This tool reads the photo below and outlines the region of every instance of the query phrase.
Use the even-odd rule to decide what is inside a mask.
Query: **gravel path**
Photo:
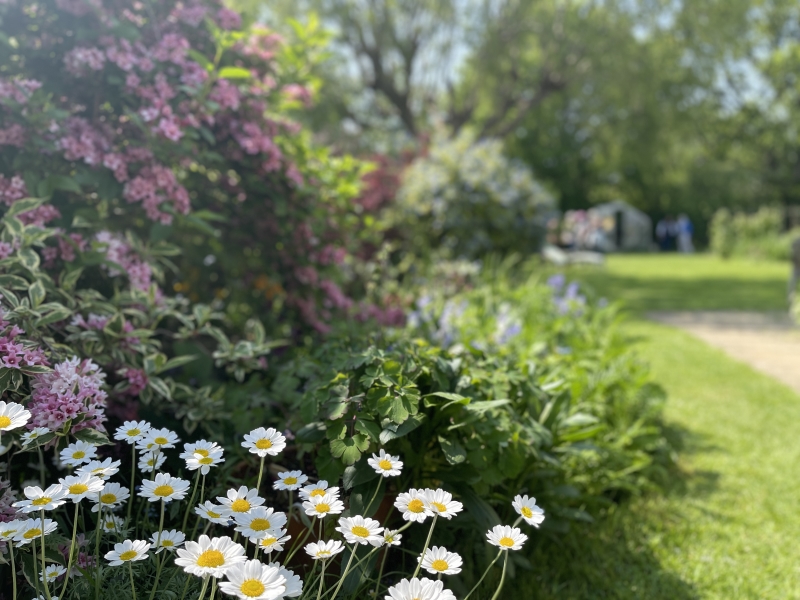
[[[785,313],[773,313],[738,311],[691,311],[687,312],[651,312],[646,315],[652,320],[683,329],[709,344],[722,350],[731,357],[775,378],[800,393],[800,328],[796,327]]]

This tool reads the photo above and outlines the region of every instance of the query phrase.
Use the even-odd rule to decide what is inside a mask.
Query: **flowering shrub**
[[[273,462],[286,448],[286,437],[272,429],[253,429],[240,444],[259,464],[255,487],[241,485],[214,499],[212,490],[220,488],[216,475],[226,461],[224,449],[215,442],[204,440],[184,444],[182,478],[161,470],[162,459],[180,443],[177,434],[144,421],[127,421],[114,433],[116,439],[131,446],[131,476],[127,487],[116,481],[122,468],[121,460],[94,460],[98,450],[93,444],[58,436],[66,444],[58,457],[71,471],[57,482],[46,486],[42,470],[40,485],[26,485],[20,498],[7,497],[13,517],[0,523],[0,538],[11,568],[11,591],[13,600],[23,594],[50,599],[114,599],[130,590],[133,598],[163,594],[182,598],[215,599],[218,590],[224,595],[244,599],[312,598],[377,597],[384,592],[386,600],[456,600],[440,577],[460,574],[464,563],[459,554],[432,543],[437,522],[457,519],[465,507],[444,489],[414,489],[398,494],[392,503],[398,514],[378,517],[383,481],[403,475],[404,462],[382,449],[367,461],[378,482],[369,502],[355,510],[352,495],[347,508],[340,488],[321,480],[312,483],[302,471],[277,471],[271,490],[262,484],[268,472],[267,457]],[[500,598],[511,552],[520,550],[528,539],[517,526],[521,521],[538,528],[546,517],[533,498],[517,495],[511,504],[518,517],[512,526],[495,524],[486,535],[486,541],[497,549],[494,559],[463,599],[471,598],[502,556],[503,566],[492,600]],[[0,402],[0,433],[7,447],[18,447],[23,454],[39,443],[18,433],[30,424],[32,413],[19,404]],[[418,554],[409,548],[403,532],[430,521],[425,542]],[[411,577],[402,577],[395,567],[402,550],[417,554]],[[138,488],[136,453],[141,457]],[[438,577],[438,581],[420,575],[422,570]],[[344,568],[330,566],[340,561]],[[395,530],[388,525],[403,523]]]
[[[709,225],[709,234],[711,250],[720,257],[727,258],[734,256],[740,256],[757,259],[789,260],[791,256],[791,244],[798,234],[798,230],[784,231],[784,210],[773,207],[761,207],[756,213],[750,214],[742,212],[731,213],[728,209],[722,208],[715,213]]]
[[[397,199],[397,206],[390,216],[390,222],[410,239],[411,247],[418,251],[425,248],[444,248],[457,257],[478,258],[490,252],[507,253],[513,252],[528,253],[537,250],[542,238],[544,212],[553,207],[553,198],[532,176],[527,168],[504,157],[502,142],[498,140],[476,141],[468,131],[454,139],[434,141],[427,155],[419,158],[405,171]]]

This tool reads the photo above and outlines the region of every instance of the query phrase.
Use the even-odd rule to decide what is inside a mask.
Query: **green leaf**
[[[218,72],[218,77],[224,79],[248,79],[252,76],[249,70],[241,67],[224,67]]]
[[[86,428],[72,433],[77,439],[97,446],[106,445],[112,445],[112,443],[107,436],[107,435],[97,430]]]
[[[331,454],[336,458],[340,458],[345,465],[351,465],[355,463],[360,459],[362,452],[368,448],[369,444],[368,438],[360,433],[350,438],[343,440],[336,439],[330,442],[330,446]]]
[[[19,276],[10,274],[6,274],[4,275],[0,275],[0,286],[20,290],[28,289],[30,283],[25,279]]]
[[[199,357],[195,355],[185,355],[181,356],[175,357],[169,360],[160,367],[156,372],[161,373],[161,372],[176,368],[197,360]]]
[[[466,450],[463,447],[457,440],[453,440],[438,436],[438,441],[447,461],[452,465],[456,465],[464,463],[467,458]]]
[[[391,424],[384,429],[379,436],[379,440],[381,444],[385,444],[394,439],[403,437],[420,426],[425,421],[426,417],[424,414],[418,414],[409,418],[403,423],[399,425],[395,424]]]
[[[356,464],[347,467],[344,472],[343,479],[343,486],[345,491],[352,489],[355,486],[375,480],[379,475],[367,462],[367,457],[363,456]]]
[[[31,248],[24,248],[18,251],[18,255],[21,263],[28,269],[32,271],[38,268],[40,264],[40,258],[38,254]]]
[[[359,417],[356,419],[355,428],[358,431],[370,437],[374,441],[378,441],[381,433],[381,427],[373,421],[369,421]]]
[[[74,290],[76,286],[79,279],[83,272],[83,268],[77,268],[67,272],[62,273],[60,280],[61,287],[66,291],[70,291]]]
[[[213,68],[213,63],[204,55],[198,51],[194,49],[189,49],[188,52],[189,56],[202,67],[206,70],[210,72]]]
[[[8,219],[15,216],[32,210],[42,205],[47,200],[44,198],[25,198],[15,202],[5,214],[4,219]]]
[[[37,327],[64,320],[70,317],[74,312],[70,309],[56,303],[48,303],[42,307],[54,305],[53,309],[45,313],[34,322]]]
[[[43,283],[39,280],[37,280],[29,287],[28,292],[29,297],[31,301],[31,305],[34,309],[41,305],[45,298],[46,294]]]
[[[19,237],[23,235],[25,228],[23,224],[20,220],[13,217],[6,217],[3,221],[8,229],[10,233],[16,237]]]
[[[23,450],[30,450],[35,449],[46,444],[55,438],[55,433],[50,432],[41,435],[33,439],[30,444],[24,445],[22,446]]]
[[[163,379],[157,378],[151,378],[148,383],[151,388],[157,393],[163,397],[167,399],[171,399],[171,394],[169,389],[167,385]]]
[[[295,433],[296,441],[300,443],[307,443],[312,444],[323,440],[325,437],[326,428],[324,423],[317,421],[308,424],[304,426]]]

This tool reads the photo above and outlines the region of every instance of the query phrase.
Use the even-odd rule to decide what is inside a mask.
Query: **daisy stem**
[[[503,587],[505,578],[508,560],[508,550],[505,553],[501,579],[497,589],[491,600],[497,600]]]
[[[284,564],[288,564],[291,559],[297,551],[301,548],[311,532],[311,528],[307,528],[302,538],[298,537],[295,544],[291,548],[288,556],[284,562]]]
[[[373,553],[377,552],[381,547],[376,547],[371,550],[363,557],[357,560],[352,569],[353,571],[357,568],[371,557]],[[326,591],[322,598],[327,598],[331,591]],[[335,594],[331,598],[335,598]],[[344,575],[341,576],[344,578]]]
[[[289,490],[289,502],[288,517],[288,521],[291,521],[293,506],[293,490]]]
[[[149,600],[153,600],[157,589],[160,576],[164,561],[164,556],[159,557],[156,574]],[[164,502],[162,499],[161,506],[161,513],[160,518],[159,533],[157,538],[156,547],[157,551],[160,547],[161,534],[163,526],[164,510]],[[166,555],[166,550],[163,554]]]
[[[266,456],[261,456],[260,461],[260,465],[259,472],[256,489],[259,494],[260,492],[260,487],[262,479],[265,461]]]
[[[159,528],[157,537],[156,542],[156,549],[160,548],[161,534],[162,536],[164,518],[165,508],[165,502],[162,498],[161,503],[160,510],[160,515]]]
[[[203,581],[203,583],[200,594],[198,597],[198,600],[203,600],[208,584],[209,576],[206,576]]]
[[[37,449],[39,460],[40,484],[44,489],[45,485],[45,472],[44,457],[41,445],[36,447]]]
[[[189,584],[192,579],[192,576],[187,575],[184,587],[181,595],[180,600],[184,600],[185,597],[188,589]]]
[[[9,552],[11,561],[12,575],[12,581],[13,591],[12,600],[17,600],[17,581],[14,554],[13,541],[9,540],[8,542],[9,546]]]
[[[213,576],[212,580],[211,593],[209,600],[214,600],[215,594],[216,594],[217,584],[217,578]]]
[[[192,492],[185,514],[182,526],[181,531],[186,531],[189,515],[194,505],[194,500],[197,492],[198,482],[200,478],[200,471],[199,468],[196,472],[196,475]]]
[[[376,498],[381,488],[383,478],[380,475],[378,479],[378,484],[376,489],[372,497],[364,510],[363,514],[365,517],[369,516],[369,510],[372,504]]]
[[[516,527],[523,519],[522,515],[521,517],[520,515],[515,521],[512,526],[512,527]]]
[[[35,589],[37,598],[40,596],[39,591],[39,575],[38,562],[36,548],[36,538],[34,537],[32,541],[33,549],[32,553],[33,557],[34,567],[34,577],[33,575]]]
[[[432,524],[427,537],[425,544],[421,554],[421,559],[424,559],[427,550],[431,540],[432,534],[438,518],[438,514],[434,514]],[[420,560],[412,576],[412,579],[417,577],[422,564],[422,560]]]
[[[101,574],[101,568],[99,552],[100,544],[100,527],[102,520],[103,509],[101,503],[98,508],[98,512],[95,536],[95,561],[97,572],[95,580],[95,600],[100,600]]]
[[[467,600],[478,588],[488,573],[500,557],[504,550],[500,550],[494,559],[487,568],[481,577],[475,585],[471,590],[462,600]]]
[[[322,568],[320,576],[320,580],[318,590],[317,596],[317,600],[320,600],[324,583],[324,578],[327,561],[323,561]]]
[[[68,585],[71,569],[73,562],[74,551],[77,532],[77,528],[79,515],[79,509],[80,505],[79,501],[75,501],[75,511],[72,536],[70,545],[67,570],[61,592],[58,598],[64,598],[67,585]]]
[[[52,600],[51,595],[49,591],[48,578],[46,574],[45,549],[44,533],[45,525],[44,527],[45,519],[45,510],[40,510],[42,527],[41,548],[41,558],[42,566],[43,582],[45,593],[47,600]]]
[[[127,527],[130,522],[132,511],[132,507],[134,502],[135,492],[135,483],[136,461],[136,448],[135,443],[132,446],[132,464],[130,486],[130,496],[129,498],[127,516],[125,525],[127,529]]]
[[[381,560],[381,564],[376,582],[375,590],[372,598],[377,598],[379,591],[381,581],[389,549],[391,547],[388,543],[383,546],[384,552],[383,556]]]
[[[133,600],[136,600],[137,597],[135,588],[133,575],[132,570],[132,562],[134,561],[128,561],[129,572],[132,590],[133,598]]]
[[[351,554],[345,569],[340,578],[339,582],[333,592],[331,598],[335,599],[337,594],[339,590],[342,586],[349,572],[352,561],[355,556],[357,548],[357,544],[353,544],[353,546]]]

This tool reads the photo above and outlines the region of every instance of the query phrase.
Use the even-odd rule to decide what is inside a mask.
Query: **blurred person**
[[[789,281],[788,292],[788,299],[790,306],[793,306],[795,297],[797,284],[800,279],[800,237],[798,237],[793,240],[791,248],[792,274]]]
[[[669,242],[668,240],[670,227],[668,221],[668,217],[662,217],[658,222],[656,226],[655,232],[660,251],[665,252],[669,249],[668,246]]]
[[[686,214],[680,214],[676,223],[677,243],[678,251],[682,253],[694,253],[693,238],[693,232],[694,230],[692,222]]]

